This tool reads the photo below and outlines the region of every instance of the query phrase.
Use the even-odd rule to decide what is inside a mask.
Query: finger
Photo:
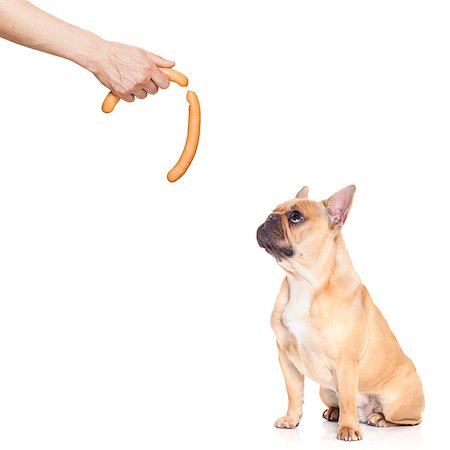
[[[175,62],[170,60],[168,60],[160,56],[155,54],[149,53],[149,55],[152,60],[157,66],[169,68],[173,67],[175,64]]]
[[[130,93],[131,94],[126,93],[128,94],[117,95],[125,101],[128,102],[133,102],[135,99],[134,95]]]
[[[165,89],[169,87],[170,81],[167,75],[158,69],[157,69],[153,75],[152,76],[152,80],[156,86],[160,88]]]
[[[147,92],[143,89],[140,90],[135,92],[134,95],[136,98],[141,99],[145,99],[147,96]]]
[[[149,80],[148,82],[142,85],[142,89],[143,89],[148,93],[152,95],[156,94],[158,90],[158,86],[155,84],[153,80]]]

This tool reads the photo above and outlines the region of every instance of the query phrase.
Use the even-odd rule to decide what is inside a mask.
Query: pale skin
[[[107,41],[92,33],[65,22],[41,10],[29,2],[21,0],[0,0],[0,37],[24,46],[58,56],[72,61],[93,73],[101,83],[123,100],[131,102],[136,98],[143,99],[149,94],[156,94],[159,88],[166,89],[169,85],[169,79],[158,67],[171,68],[175,63],[137,47],[115,42]]]

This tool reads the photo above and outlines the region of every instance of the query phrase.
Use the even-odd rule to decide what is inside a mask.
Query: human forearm
[[[27,1],[19,0],[0,0],[0,36],[16,43],[38,50],[71,60],[87,68],[89,58],[92,52],[97,52],[103,40],[92,33],[65,22],[41,10]]]

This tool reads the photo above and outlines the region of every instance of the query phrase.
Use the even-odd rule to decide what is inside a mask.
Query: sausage
[[[166,74],[171,82],[174,82],[178,84],[182,87],[186,87],[188,84],[188,78],[181,73],[173,69],[167,68],[159,68],[162,72]],[[111,91],[106,97],[102,105],[102,111],[105,113],[109,113],[113,111],[118,102],[119,102],[120,98]]]
[[[183,74],[179,72],[174,69],[168,68],[159,68],[159,70],[166,74],[168,76],[169,80],[178,84],[182,87],[186,87],[188,84],[188,78]]]
[[[113,111],[118,102],[121,99],[110,91],[104,100],[104,101],[102,105],[102,111],[105,113],[109,113]]]
[[[192,91],[188,91],[186,97],[189,104],[188,132],[187,133],[186,142],[182,153],[179,159],[172,169],[168,172],[167,177],[168,181],[173,182],[177,181],[186,171],[194,158],[197,148],[199,140],[201,116],[200,107],[197,95]]]
[[[192,91],[187,91],[186,98],[189,104],[188,129],[185,145],[182,153],[179,159],[172,169],[167,173],[167,179],[171,182],[175,182],[184,175],[191,163],[195,155],[199,140],[201,116],[199,101],[197,95]],[[181,73],[173,69],[161,68],[159,69],[166,74],[171,82],[174,82],[185,88],[188,84],[188,78]],[[111,91],[106,97],[103,103],[102,108],[103,112],[108,113],[113,111],[120,98]]]

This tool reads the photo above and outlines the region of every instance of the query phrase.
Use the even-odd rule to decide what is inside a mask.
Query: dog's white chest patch
[[[289,301],[284,310],[282,316],[283,322],[290,332],[296,337],[298,344],[304,344],[309,330],[307,320],[309,316],[312,299],[312,288],[305,280],[293,283],[289,283]]]

